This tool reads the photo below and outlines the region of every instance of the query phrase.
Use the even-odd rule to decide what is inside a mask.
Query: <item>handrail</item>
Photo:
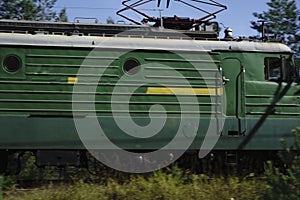
[[[97,18],[93,17],[76,17],[74,18],[74,22],[75,22],[79,23],[79,19],[91,20],[95,20],[95,23],[98,23],[99,21]]]

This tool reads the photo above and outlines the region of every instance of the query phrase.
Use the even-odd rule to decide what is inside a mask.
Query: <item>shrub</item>
[[[105,199],[122,200],[180,200],[199,199],[214,200],[235,199],[252,200],[259,199],[265,187],[266,187],[264,182],[259,180],[241,180],[237,177],[223,178],[211,178],[205,175],[200,175],[187,173],[175,167],[174,167],[166,171],[158,171],[147,176],[139,175],[132,175],[127,181],[121,181],[113,179],[108,179],[106,184],[92,184],[79,181],[72,185],[50,185],[45,188],[42,188],[38,190],[20,194],[7,196],[7,199],[37,200],[41,199],[46,200],[66,200],[70,199],[75,200],[86,199],[84,200],[94,199],[107,200]]]
[[[264,199],[290,200],[300,200],[300,128],[296,128],[298,129],[293,130],[295,140],[294,141],[294,145],[291,147],[287,147],[286,142],[282,140],[282,145],[285,150],[279,153],[279,157],[284,164],[284,168],[279,168],[274,166],[274,165],[270,160],[267,164],[265,174],[266,175],[267,187],[264,195]]]

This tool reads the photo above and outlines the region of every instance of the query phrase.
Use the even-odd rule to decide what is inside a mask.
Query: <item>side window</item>
[[[22,80],[26,79],[26,74],[25,65],[26,67],[25,58],[25,54],[23,50],[21,48],[16,54],[15,49],[7,48],[1,48],[0,57],[0,79],[9,79]]]
[[[7,55],[3,60],[3,69],[7,72],[12,73],[16,73],[22,66],[22,62],[19,56],[11,54],[12,55]]]
[[[271,57],[267,57],[264,59],[265,73],[265,80],[272,81],[278,81],[282,80],[282,66],[281,59],[279,58]]]

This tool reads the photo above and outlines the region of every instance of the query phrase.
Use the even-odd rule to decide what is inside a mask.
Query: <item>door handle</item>
[[[231,79],[228,79],[224,76],[222,77],[223,81],[223,85],[227,84],[230,80]]]

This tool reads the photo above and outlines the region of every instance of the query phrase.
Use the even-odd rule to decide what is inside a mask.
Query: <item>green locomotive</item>
[[[0,20],[0,27],[0,142],[1,168],[5,168],[5,161],[9,153],[25,151],[31,151],[36,154],[40,165],[48,164],[59,155],[66,160],[59,163],[72,164],[81,163],[77,152],[85,152],[86,148],[99,149],[111,149],[107,142],[107,138],[116,146],[122,149],[134,151],[146,151],[160,149],[172,142],[168,149],[209,150],[232,151],[237,150],[250,133],[255,132],[243,149],[253,151],[281,150],[280,139],[285,138],[289,143],[293,137],[291,130],[300,125],[299,66],[295,66],[291,49],[284,44],[230,39],[217,39],[213,31],[184,32],[153,29],[143,25],[99,25],[71,23],[32,22]],[[81,125],[87,119],[96,119],[104,134],[90,134],[94,121]],[[218,139],[204,145],[206,137]],[[260,127],[256,125],[266,116]],[[161,127],[155,131],[155,123]],[[185,140],[192,138],[191,142],[186,144]],[[149,136],[148,131],[157,133]]]

